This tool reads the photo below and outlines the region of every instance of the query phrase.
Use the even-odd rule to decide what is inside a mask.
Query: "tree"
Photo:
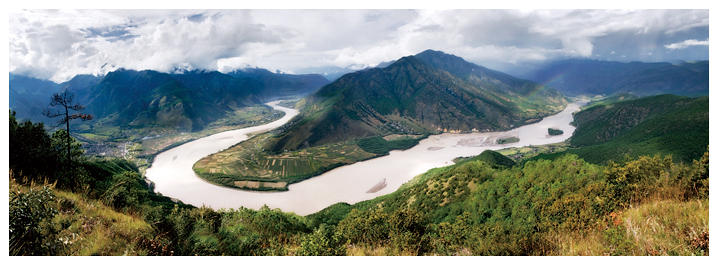
[[[60,168],[60,162],[58,158],[61,154],[57,152],[53,145],[53,139],[46,132],[43,123],[33,123],[30,121],[18,122],[15,116],[15,112],[11,110],[9,120],[9,168],[16,173],[22,173],[23,175],[35,180],[41,180],[42,177],[47,177],[51,179],[55,179],[55,172]]]
[[[93,116],[89,114],[78,113],[70,114],[70,110],[78,112],[85,109],[84,106],[77,104],[73,104],[74,95],[68,91],[66,90],[61,93],[54,93],[51,98],[50,107],[61,106],[60,111],[51,111],[50,109],[46,109],[43,111],[43,115],[51,118],[62,117],[58,122],[57,126],[64,124],[66,125],[66,140],[67,162],[70,163],[72,158],[71,149],[72,139],[70,135],[70,121],[74,119],[80,119],[84,121],[88,120],[92,120]]]

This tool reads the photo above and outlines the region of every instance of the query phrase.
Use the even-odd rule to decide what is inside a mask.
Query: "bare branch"
[[[57,112],[49,112],[51,111],[46,109],[44,110],[43,110],[42,114],[47,117],[52,118],[59,117],[57,116],[63,115],[63,113]]]

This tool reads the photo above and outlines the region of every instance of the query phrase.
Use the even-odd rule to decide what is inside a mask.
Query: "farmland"
[[[320,174],[337,167],[376,157],[384,154],[368,152],[358,145],[363,140],[356,140],[307,148],[297,151],[287,151],[277,154],[270,154],[262,148],[267,140],[271,137],[271,133],[263,133],[220,152],[201,159],[193,167],[197,175],[208,181],[224,186],[243,189],[268,191],[273,190],[286,190],[289,184],[298,182]],[[413,136],[405,137],[395,135],[390,137],[393,141],[383,141],[391,145],[402,139],[413,139]]]
[[[187,142],[224,131],[238,129],[268,123],[283,117],[284,113],[265,106],[257,105],[256,106],[240,108],[233,112],[227,113],[225,117],[208,124],[204,130],[193,132],[182,131],[164,126],[118,126],[108,125],[100,122],[91,126],[84,124],[78,125],[79,131],[77,138],[82,143],[87,155],[102,156],[112,156],[128,159],[136,163],[141,171],[150,166],[155,155],[171,148]]]

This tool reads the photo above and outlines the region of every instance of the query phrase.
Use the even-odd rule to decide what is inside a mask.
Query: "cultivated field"
[[[196,173],[207,180],[221,185],[246,189],[273,190],[285,190],[287,185],[312,177],[339,166],[353,163],[378,156],[363,150],[353,141],[307,148],[300,151],[287,151],[280,154],[268,154],[262,147],[265,141],[270,137],[270,133],[263,133],[218,153],[206,157],[197,162],[193,167]]]

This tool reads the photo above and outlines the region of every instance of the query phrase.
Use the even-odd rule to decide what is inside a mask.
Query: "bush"
[[[52,255],[58,248],[54,233],[46,231],[50,226],[46,225],[46,221],[50,220],[59,212],[54,206],[55,196],[48,186],[44,186],[41,188],[31,188],[25,192],[18,190],[10,191],[9,206],[9,234],[10,238],[9,246],[11,255]]]
[[[135,172],[126,171],[122,173],[114,175],[112,178],[112,186],[101,196],[104,203],[118,210],[126,211],[132,209],[137,210],[139,206],[147,200],[149,192],[145,186],[141,176]]]
[[[298,256],[333,256],[346,255],[346,248],[342,243],[341,234],[335,232],[335,227],[333,226],[321,224],[319,228],[314,231],[303,238],[300,248],[297,253]]]

